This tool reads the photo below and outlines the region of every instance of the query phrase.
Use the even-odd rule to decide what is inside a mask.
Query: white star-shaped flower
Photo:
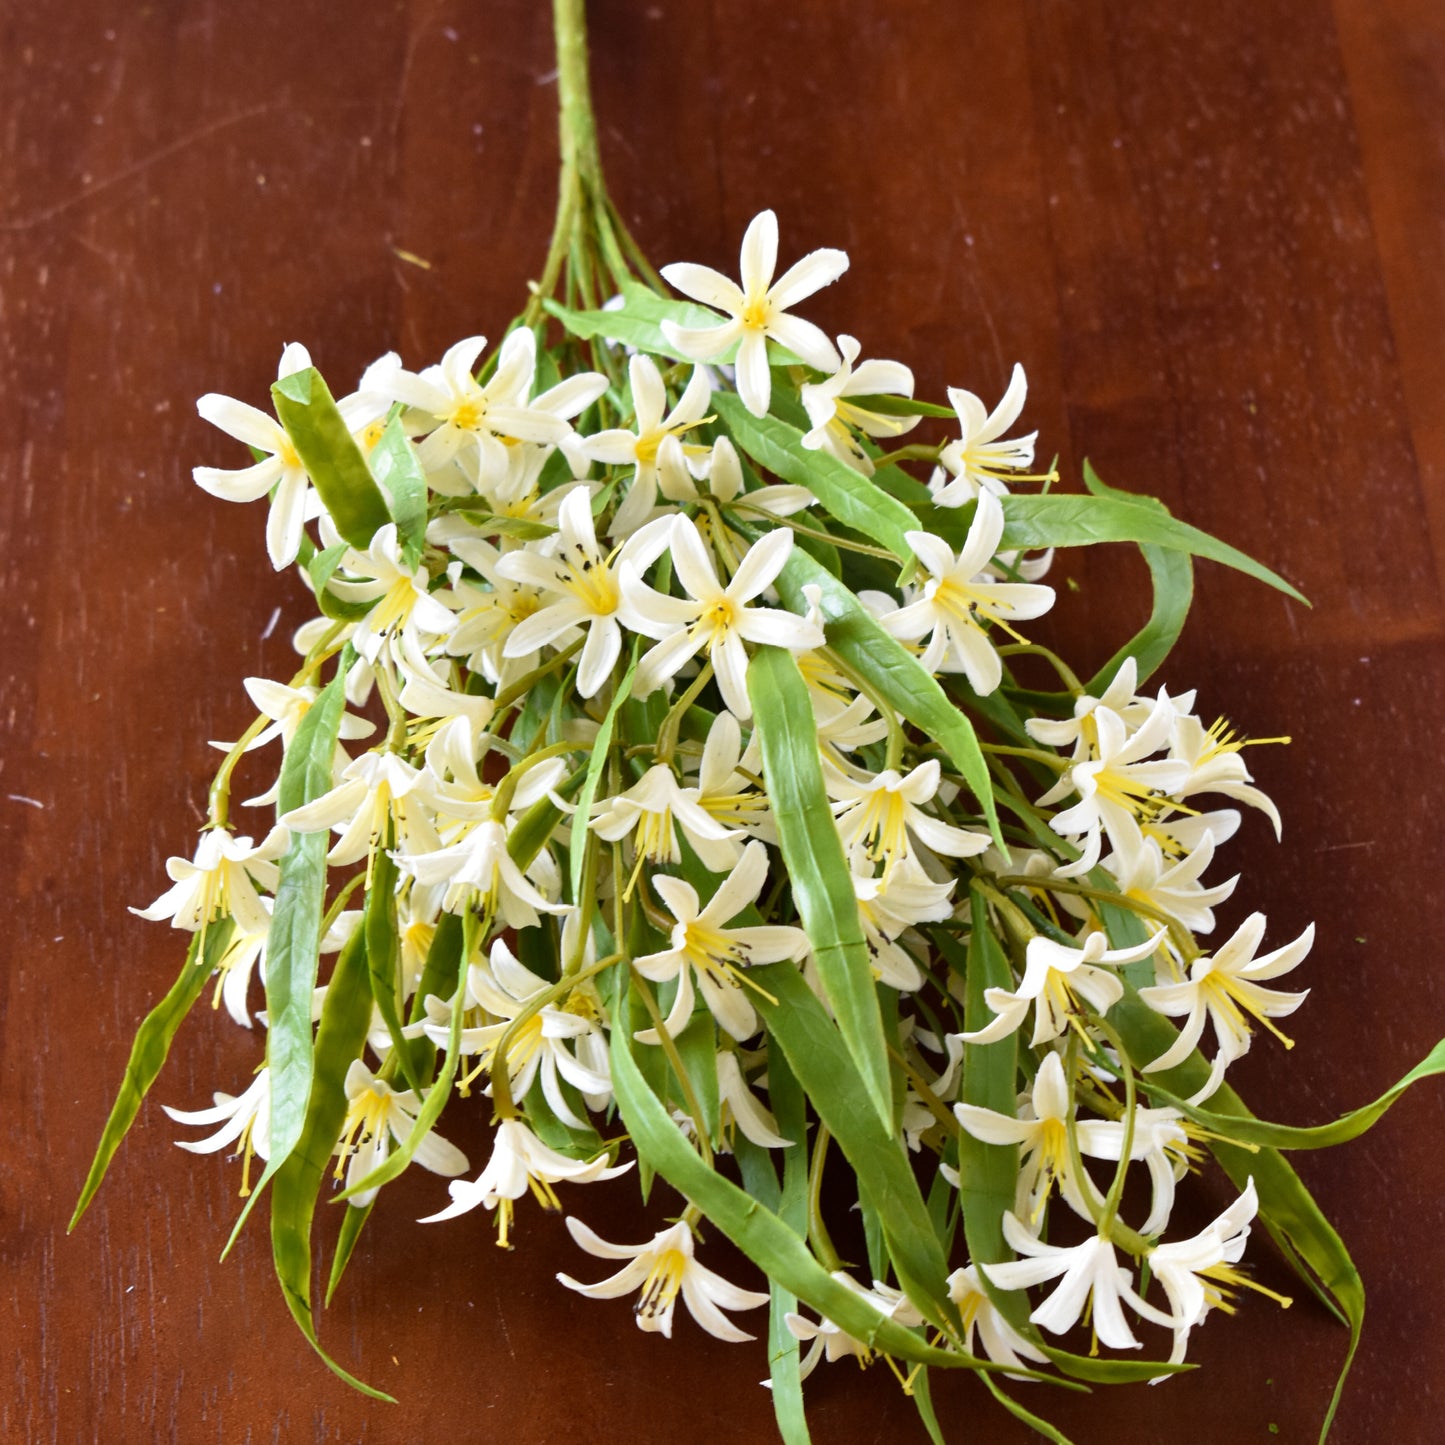
[[[671,677],[700,650],[706,650],[727,708],[742,721],[753,715],[746,685],[748,659],[745,643],[777,646],[797,652],[824,646],[824,634],[816,624],[785,610],[747,606],[773,583],[791,555],[794,535],[783,528],[769,533],[750,548],[725,588],[719,580],[706,546],[692,519],[680,515],[671,521],[671,553],[676,576],[690,596],[687,600],[660,594],[640,581],[633,564],[619,563],[627,626],[636,631],[662,640],[639,660],[633,693],[644,697]]]
[[[563,1285],[591,1298],[612,1299],[640,1288],[642,1292],[634,1312],[639,1329],[660,1333],[670,1338],[676,1298],[680,1292],[689,1311],[703,1329],[725,1342],[743,1342],[755,1338],[731,1323],[721,1311],[757,1308],[767,1303],[769,1295],[737,1287],[696,1261],[693,1230],[682,1220],[637,1247],[608,1244],[579,1220],[569,1215],[566,1222],[574,1241],[587,1252],[602,1258],[629,1261],[619,1272],[593,1285],[586,1285],[561,1272],[557,1277]]]
[[[839,278],[849,265],[847,254],[837,249],[815,249],[773,282],[779,238],[775,212],[766,209],[754,218],[743,237],[740,260],[741,286],[711,268],[690,263],[676,263],[662,268],[662,276],[681,293],[726,313],[730,319],[717,327],[691,328],[663,320],[663,333],[682,356],[695,360],[711,360],[737,344],[737,392],[751,413],[760,417],[768,412],[772,385],[766,343],[769,337],[821,372],[834,373],[841,362],[828,336],[818,326],[788,314],[788,308]]]

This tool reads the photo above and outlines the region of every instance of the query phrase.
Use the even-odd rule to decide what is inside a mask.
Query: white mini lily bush
[[[1164,1379],[1185,1368],[1190,1332],[1258,1287],[1241,1260],[1258,1221],[1308,1286],[1359,1334],[1364,1292],[1348,1254],[1284,1155],[1362,1133],[1413,1079],[1445,1069],[1445,1045],[1373,1105],[1320,1129],[1260,1123],[1229,1085],[1228,1068],[1304,1002],[1296,980],[1314,937],[1270,938],[1261,912],[1220,941],[1213,910],[1236,890],[1216,860],[1250,807],[1281,823],[1232,733],[1197,716],[1194,696],[1150,684],[1184,624],[1198,556],[1298,595],[1262,565],[1084,469],[1082,492],[1035,465],[1022,367],[997,405],[955,388],[944,406],[915,398],[912,371],[823,332],[798,310],[848,269],[841,250],[812,251],[779,272],[779,225],[767,210],[746,227],[736,279],[700,265],[647,266],[601,187],[575,0],[560,0],[563,200],[543,282],[497,348],[470,336],[417,373],[388,353],[339,401],[298,344],[285,347],[269,414],[224,396],[203,396],[199,411],[255,458],[231,470],[197,467],[197,483],[228,501],[270,500],[267,549],[315,598],[293,678],[244,680],[260,715],[225,752],[194,857],[169,860],[172,887],[140,914],[190,935],[181,975],[144,1022],[78,1209],[89,1204],[189,1010],[208,992],[258,1038],[257,1068],[206,1107],[170,1110],[186,1150],[238,1154],[244,1209],[267,1197],[277,1273],[290,1309],[317,1350],[311,1229],[320,1203],[346,1201],[328,1300],[385,1188],[413,1165],[450,1181],[427,1226],[523,1240],[529,1211],[562,1210],[578,1247],[621,1266],[602,1281],[558,1280],[596,1300],[632,1295],[637,1325],[670,1336],[676,1299],[719,1341],[753,1339],[732,1317],[768,1308],[766,1360],[782,1438],[806,1441],[801,1381],[822,1361],[884,1359],[937,1440],[930,1371],[961,1368],[1045,1436],[1048,1389]],[[1026,631],[1057,599],[1044,579],[1056,548],[1109,542],[1139,545],[1155,584],[1150,621],[1094,676],[1084,680]],[[584,1223],[588,1186],[631,1170],[643,1188],[634,1244],[607,1243]],[[232,770],[267,746],[274,765],[248,837],[231,821]],[[496,1126],[488,1158],[470,1161],[444,1134],[446,1109],[480,1111]],[[1196,1184],[1219,1218],[1189,1238],[1172,1222],[1177,1198]],[[729,1282],[727,1239],[766,1276],[766,1294]]]

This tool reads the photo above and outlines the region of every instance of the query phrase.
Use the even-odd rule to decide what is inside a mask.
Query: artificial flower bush
[[[169,1110],[189,1151],[238,1153],[245,1209],[268,1197],[277,1270],[290,1308],[313,1344],[311,1225],[320,1201],[347,1201],[328,1297],[388,1184],[413,1163],[447,1181],[427,1226],[476,1229],[490,1213],[499,1245],[524,1240],[528,1209],[562,1210],[579,1249],[620,1265],[602,1281],[558,1280],[592,1299],[634,1294],[639,1326],[670,1335],[677,1300],[721,1342],[754,1338],[735,1318],[768,1306],[770,1381],[784,1438],[806,1439],[800,1381],[823,1360],[885,1358],[936,1438],[928,1370],[970,1368],[1005,1406],[1040,1428],[1048,1381],[1160,1381],[1187,1365],[1190,1334],[1251,1285],[1243,1254],[1257,1220],[1358,1329],[1363,1294],[1344,1248],[1280,1152],[1357,1134],[1399,1093],[1318,1131],[1260,1124],[1229,1086],[1229,1067],[1304,1002],[1294,980],[1314,938],[1270,939],[1259,911],[1221,941],[1212,911],[1237,889],[1218,861],[1248,806],[1282,826],[1233,733],[1151,679],[1185,623],[1195,555],[1293,590],[1256,562],[1085,471],[1081,493],[1035,463],[1021,366],[997,403],[951,388],[945,405],[915,398],[912,372],[804,319],[808,298],[846,273],[845,253],[815,250],[781,270],[777,218],[765,210],[745,230],[736,278],[686,262],[652,273],[605,197],[586,100],[578,9],[561,0],[564,188],[543,282],[497,347],[469,336],[419,372],[386,354],[338,401],[299,344],[285,347],[268,414],[229,397],[203,396],[200,414],[253,453],[249,464],[194,473],[220,499],[268,503],[267,552],[315,597],[292,679],[246,679],[257,720],[225,752],[195,856],[169,860],[172,887],[139,913],[190,935],[181,977],[145,1022],[80,1208],[91,1198],[188,1010],[211,987],[240,1026],[259,1026],[256,1073],[201,1108]],[[1057,599],[1046,580],[1054,548],[1103,542],[1141,545],[1156,588],[1150,622],[1090,679],[1028,634]],[[666,1181],[628,1245],[604,1241],[586,1225],[587,1185],[629,1172]],[[1233,1189],[1206,1230],[1181,1238],[1173,1209],[1212,1155]],[[242,758],[273,745],[274,768],[248,837],[232,821],[231,776]],[[469,1160],[444,1134],[447,1106],[484,1110],[496,1125],[488,1159]],[[768,1294],[729,1281],[723,1235],[762,1267]],[[845,1262],[828,1231],[855,1204],[866,1259]]]

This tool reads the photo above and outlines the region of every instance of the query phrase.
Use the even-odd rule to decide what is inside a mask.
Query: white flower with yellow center
[[[1177,715],[1167,694],[1162,692],[1148,720],[1131,735],[1124,720],[1110,709],[1100,706],[1091,713],[1096,731],[1096,756],[1071,766],[1040,801],[1045,805],[1072,790],[1078,792],[1079,802],[1050,819],[1051,830],[1063,837],[1084,837],[1082,858],[1057,869],[1059,877],[1072,877],[1087,873],[1098,861],[1106,833],[1115,850],[1131,857],[1142,845],[1141,822],[1152,820],[1167,804],[1168,796],[1188,778],[1188,764],[1177,759],[1151,759],[1150,755],[1166,744]]]
[[[941,785],[941,764],[932,758],[903,775],[893,768],[857,781],[829,764],[823,772],[836,823],[846,851],[883,864],[885,880],[903,862],[917,859],[916,844],[921,844],[934,852],[955,858],[973,857],[989,847],[989,835],[952,826],[923,811],[923,805],[933,800]]]
[[[569,906],[550,902],[512,858],[507,846],[507,830],[501,822],[490,819],[476,824],[459,843],[429,853],[395,856],[399,868],[425,887],[445,886],[444,906],[449,912],[462,913],[475,903],[485,911],[499,914],[509,928],[537,927],[540,913],[566,914]],[[527,871],[539,872],[548,856],[544,848]]]
[[[1069,1331],[1091,1301],[1091,1323],[1098,1340],[1113,1349],[1140,1348],[1125,1319],[1122,1306],[1126,1303],[1143,1318],[1172,1329],[1177,1323],[1174,1317],[1146,1303],[1133,1288],[1131,1271],[1117,1263],[1112,1242],[1098,1234],[1073,1248],[1049,1245],[1034,1237],[1010,1210],[1003,1215],[1004,1236],[1011,1247],[1025,1257],[1011,1262],[978,1266],[990,1283],[1007,1290],[1025,1289],[1052,1279],[1060,1279],[1051,1296],[1031,1312],[1029,1320],[1056,1335]]]
[[[443,637],[455,627],[455,615],[429,590],[430,576],[424,565],[410,566],[404,561],[395,523],[389,523],[379,529],[365,552],[351,549],[344,555],[338,574],[328,583],[328,590],[345,602],[370,602],[374,604],[350,635],[357,652],[369,663],[375,663],[383,648],[395,635]]]
[[[577,374],[552,392],[528,402],[536,364],[536,340],[531,330],[520,326],[503,341],[495,370],[486,385],[477,383],[472,371],[487,343],[484,337],[470,337],[449,348],[439,366],[429,367],[417,376],[397,366],[377,380],[410,409],[405,418],[409,429],[430,432],[418,447],[418,457],[433,486],[450,463],[456,462],[474,486],[484,490],[503,480],[509,467],[509,442],[558,444],[572,432],[566,416],[574,415],[606,389],[606,378],[592,373]]]
[[[942,922],[952,914],[951,892],[954,881],[933,882],[915,861],[906,859],[880,878],[857,872],[861,857],[855,853],[852,860],[855,868],[851,876],[865,939],[879,981],[906,992],[921,988],[924,976],[910,954],[897,941],[900,935],[919,922]]]
[[[552,1186],[558,1182],[587,1183],[609,1179],[629,1171],[633,1161],[610,1168],[606,1152],[587,1162],[570,1159],[542,1143],[530,1129],[516,1119],[503,1119],[497,1130],[491,1159],[475,1181],[455,1181],[448,1186],[452,1204],[436,1214],[420,1219],[421,1223],[438,1222],[458,1216],[480,1206],[498,1210],[498,1247],[511,1248],[510,1233],[514,1202],[530,1190],[546,1212],[559,1212],[561,1205]]]
[[[1025,1361],[1040,1365],[1047,1364],[1047,1356],[1011,1326],[989,1296],[978,1274],[978,1267],[972,1264],[952,1272],[947,1279],[950,1297],[958,1309],[964,1328],[962,1344],[965,1352],[974,1353],[974,1330],[979,1334],[984,1352],[990,1360],[1022,1369],[1028,1368]]]
[[[667,400],[665,386],[653,360],[644,354],[631,357],[629,371],[636,430],[612,429],[583,439],[580,446],[586,456],[609,465],[631,464],[634,469],[630,490],[614,516],[610,534],[619,537],[628,535],[650,519],[657,498],[659,449],[668,438],[681,448],[680,436],[705,420],[711,385],[706,368],[695,367],[687,387],[674,409],[664,416]]]
[[[545,550],[528,547],[504,554],[495,564],[497,575],[554,594],[559,598],[516,625],[503,648],[503,657],[519,657],[556,642],[574,628],[586,628],[587,635],[579,661],[576,689],[583,698],[593,697],[611,673],[621,652],[622,635],[619,611],[623,600],[618,575],[630,567],[642,571],[652,564],[668,545],[671,517],[658,518],[630,536],[613,559],[604,556],[596,540],[589,486],[581,485],[569,489],[558,511],[559,532]]]
[[[176,1140],[177,1147],[193,1153],[219,1152],[235,1142],[243,1156],[242,1197],[249,1193],[250,1162],[253,1155],[269,1161],[270,1133],[270,1068],[264,1065],[240,1097],[217,1091],[213,1095],[214,1107],[195,1111],[183,1111],[162,1104],[163,1111],[175,1122],[187,1126],[206,1126],[219,1123],[223,1126],[214,1134],[202,1140]]]
[[[1104,860],[1103,867],[1116,878],[1120,893],[1168,914],[1196,935],[1212,932],[1215,921],[1212,907],[1231,897],[1238,880],[1238,875],[1221,884],[1206,888],[1199,879],[1214,857],[1215,843],[1207,833],[1194,850],[1181,859],[1167,858],[1158,839],[1143,836],[1140,848],[1130,853],[1115,852]]]
[[[595,1284],[586,1285],[561,1272],[556,1278],[567,1287],[594,1299],[613,1299],[640,1288],[641,1293],[634,1312],[639,1329],[659,1333],[670,1338],[676,1299],[680,1292],[693,1319],[708,1333],[725,1342],[745,1342],[754,1338],[730,1322],[721,1311],[752,1309],[768,1303],[769,1295],[739,1288],[696,1261],[694,1235],[686,1221],[680,1221],[639,1246],[610,1245],[578,1219],[568,1216],[566,1224],[574,1240],[584,1251],[601,1258],[629,1261],[619,1272]]]
[[[265,934],[271,920],[255,885],[274,891],[279,877],[275,861],[284,853],[289,842],[289,829],[279,823],[258,846],[248,837],[235,837],[225,828],[211,828],[202,834],[193,859],[171,856],[165,868],[174,885],[146,908],[128,910],[149,921],[169,920],[173,928],[194,932],[225,916],[233,918],[241,934]]]
[[[455,610],[456,626],[446,639],[447,654],[464,658],[470,670],[479,672],[495,687],[501,687],[532,670],[538,664],[539,646],[526,654],[505,657],[504,650],[516,627],[542,609],[544,594],[538,587],[513,581],[497,569],[504,554],[486,540],[470,537],[455,537],[448,542],[449,549],[483,578],[485,588],[462,576],[454,563],[448,606]],[[565,647],[571,639],[565,632],[554,640]]]
[[[1088,1199],[1101,1203],[1098,1192],[1088,1174],[1073,1165],[1067,1125],[1072,1094],[1058,1053],[1049,1052],[1037,1072],[1029,1101],[1029,1116],[1013,1117],[979,1106],[963,1103],[954,1104],[954,1113],[964,1131],[988,1144],[1020,1146],[1021,1154],[1014,1209],[1036,1225],[1056,1183],[1064,1200],[1083,1218],[1091,1218]]]
[[[822,1359],[832,1362],[841,1359],[856,1358],[862,1367],[871,1363],[874,1356],[872,1345],[849,1334],[825,1316],[815,1322],[796,1312],[784,1315],[785,1325],[796,1340],[811,1345],[801,1362],[800,1377],[806,1379]],[[832,1272],[832,1278],[868,1302],[883,1319],[891,1320],[905,1327],[917,1327],[923,1323],[922,1316],[900,1291],[876,1280],[872,1290],[865,1289],[843,1270]]]
[[[1054,589],[1041,584],[999,582],[990,569],[1004,526],[1003,510],[993,496],[982,494],[963,548],[956,556],[945,540],[922,531],[909,531],[904,535],[929,577],[915,601],[879,619],[885,631],[902,641],[915,641],[929,634],[930,640],[919,661],[930,672],[963,672],[980,697],[994,692],[1002,678],[1002,663],[983,623],[994,623],[1013,635],[1012,623],[1039,617],[1053,605]]]
[[[1188,981],[1140,989],[1140,997],[1153,1011],[1170,1016],[1188,1015],[1177,1040],[1165,1053],[1144,1067],[1146,1073],[1168,1070],[1183,1062],[1199,1043],[1206,1022],[1212,1023],[1217,1041],[1216,1071],[1248,1052],[1252,1038],[1250,1017],[1262,1024],[1289,1048],[1294,1044],[1270,1020],[1294,1013],[1309,992],[1287,993],[1261,986],[1295,968],[1307,955],[1313,943],[1313,923],[1295,941],[1262,957],[1254,958],[1266,928],[1265,914],[1255,912],[1248,917],[1231,938],[1210,955],[1194,960]]]
[[[746,846],[741,859],[704,908],[693,886],[669,874],[655,876],[651,883],[676,920],[671,932],[671,948],[634,960],[634,968],[645,977],[658,982],[677,979],[677,994],[662,1031],[675,1038],[692,1016],[694,1001],[693,975],[708,1007],[723,1028],[740,1042],[757,1031],[757,1014],[745,994],[743,970],[752,965],[801,959],[809,949],[807,935],[799,928],[777,925],[731,927],[727,924],[756,900],[768,872],[767,849],[755,840]],[[660,1043],[658,1030],[648,1029],[635,1034],[640,1043]]]
[[[1175,1186],[1202,1152],[1192,1140],[1182,1115],[1178,1109],[1135,1107],[1129,1160],[1144,1163],[1149,1171],[1152,1185],[1151,1213],[1138,1232],[1147,1237],[1159,1235],[1167,1226],[1175,1198]],[[1087,1119],[1077,1121],[1076,1129],[1081,1152],[1098,1159],[1117,1162],[1123,1149],[1126,1127],[1124,1120]]]
[[[331,864],[353,863],[384,845],[389,824],[394,825],[397,847],[402,854],[428,853],[442,846],[424,800],[414,794],[424,775],[393,752],[370,752],[352,761],[344,771],[341,784],[314,800],[283,815],[284,824],[298,832],[309,833],[335,828],[342,834],[326,856]]]
[[[990,413],[977,395],[962,389],[948,388],[948,396],[962,427],[962,437],[946,446],[939,457],[943,470],[953,478],[945,484],[939,474],[929,483],[937,506],[959,507],[984,492],[1005,496],[1010,474],[1028,467],[1033,461],[1037,432],[1010,440],[1001,438],[1021,414],[1026,398],[1026,381],[1022,365],[1015,364],[1008,387],[998,406]]]
[[[698,768],[696,803],[722,826],[742,830],[746,834],[776,845],[777,839],[766,792],[760,787],[761,743],[754,732],[744,753],[740,727],[734,715],[723,709],[710,727]],[[725,863],[707,864],[712,872],[725,872],[737,863],[743,844],[735,839],[724,846],[731,852]]]
[[[607,842],[618,842],[636,828],[634,844],[638,868],[646,861],[656,864],[677,864],[682,859],[676,831],[679,827],[708,870],[719,873],[733,867],[739,852],[733,840],[740,836],[741,828],[725,826],[701,805],[698,788],[681,788],[668,764],[655,764],[630,790],[594,805],[597,813],[588,826]]]
[[[1250,743],[1276,742],[1289,743],[1289,738],[1255,739],[1238,738],[1222,718],[1206,729],[1196,716],[1179,716],[1175,719],[1169,757],[1188,764],[1187,778],[1172,791],[1177,798],[1184,799],[1199,793],[1219,793],[1259,809],[1270,819],[1278,839],[1282,833],[1282,821],[1273,800],[1252,784],[1252,778],[1239,752]]]
[[[1214,1307],[1233,1314],[1232,1292],[1239,1287],[1253,1288],[1287,1307],[1292,1301],[1254,1283],[1236,1267],[1243,1254],[1259,1204],[1252,1176],[1242,1194],[1228,1209],[1193,1238],[1159,1246],[1149,1256],[1150,1271],[1165,1290],[1175,1322],[1174,1341],[1169,1363],[1176,1364],[1184,1360],[1189,1334]]]
[[[917,426],[922,417],[893,415],[870,411],[847,398],[884,394],[912,398],[914,387],[913,372],[900,362],[872,359],[855,366],[861,344],[850,335],[839,335],[838,343],[843,363],[830,379],[801,386],[801,399],[812,425],[801,444],[809,450],[822,449],[868,477],[875,471],[871,456],[860,446],[850,427],[872,437],[897,437]]]
[[[415,1091],[394,1091],[387,1082],[376,1077],[359,1058],[351,1062],[344,1085],[348,1106],[338,1150],[337,1178],[341,1177],[343,1163],[348,1187],[357,1184],[387,1159],[392,1141],[405,1145],[414,1131],[421,1103]],[[431,1130],[416,1144],[412,1157],[417,1164],[446,1178],[465,1172],[470,1165],[464,1153]],[[378,1189],[369,1189],[349,1198],[348,1203],[360,1209],[375,1199]]]
[[[837,249],[819,249],[808,254],[773,283],[777,260],[778,230],[775,213],[767,209],[756,216],[745,231],[740,254],[741,286],[709,267],[679,262],[662,268],[662,276],[679,292],[725,313],[730,319],[716,327],[693,328],[662,321],[663,334],[682,356],[694,360],[711,360],[737,345],[736,369],[738,393],[750,412],[760,417],[767,413],[772,389],[766,342],[770,338],[819,371],[834,373],[841,362],[827,335],[815,325],[788,314],[788,308],[839,278],[849,265],[847,254]]]
[[[202,396],[197,403],[198,414],[230,436],[256,450],[269,454],[265,459],[238,471],[201,467],[193,468],[193,480],[205,491],[226,501],[245,502],[257,500],[275,489],[267,524],[267,551],[273,566],[277,571],[294,561],[299,550],[308,508],[309,477],[287,433],[276,419],[236,399],[214,393]],[[312,361],[305,347],[293,342],[284,348],[277,374],[279,380],[310,367]]]
[[[462,1031],[461,1050],[480,1056],[479,1067],[489,1069],[494,1051],[520,1014],[528,1015],[514,1033],[507,1051],[508,1082],[513,1099],[523,1099],[539,1075],[546,1103],[560,1120],[578,1130],[590,1127],[569,1105],[558,1081],[565,1078],[595,1108],[604,1108],[612,1093],[605,1041],[589,1012],[574,1012],[563,1004],[549,1004],[533,1010],[530,1002],[552,985],[524,967],[500,937],[491,946],[489,966],[470,965],[467,979],[468,997],[497,1021]],[[427,1001],[427,1020],[423,1031],[438,1047],[445,1048],[450,1026],[451,1005],[431,996]],[[572,1050],[586,1038],[592,1043],[590,1057],[603,1068],[587,1067]]]
[[[1017,991],[989,987],[983,997],[997,1017],[982,1029],[959,1035],[968,1044],[992,1043],[1018,1030],[1032,1004],[1036,1013],[1031,1044],[1036,1048],[1061,1035],[1072,1023],[1078,1024],[1080,998],[1101,1017],[1124,995],[1120,980],[1100,964],[1115,968],[1152,956],[1166,931],[1161,929],[1144,943],[1131,948],[1110,950],[1104,932],[1089,932],[1081,948],[1071,948],[1038,935],[1028,941],[1024,977]]]
[[[795,614],[777,609],[747,606],[775,582],[793,548],[793,533],[782,529],[768,533],[747,551],[726,588],[720,582],[705,544],[691,519],[681,516],[671,519],[670,544],[674,570],[689,599],[662,595],[641,581],[633,562],[618,564],[628,628],[661,641],[639,660],[633,692],[643,698],[673,676],[697,653],[706,651],[726,707],[743,722],[753,714],[746,684],[748,657],[745,643],[776,646],[799,652],[824,645],[822,629]]]

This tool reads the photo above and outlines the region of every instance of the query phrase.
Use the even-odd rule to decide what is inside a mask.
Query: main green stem
[[[554,296],[564,279],[588,293],[595,278],[614,291],[640,273],[649,284],[660,290],[662,284],[626,228],[609,197],[603,175],[589,80],[585,0],[552,0],[557,65],[559,154],[561,163],[556,220],[542,274],[522,319],[531,326],[542,320],[544,299]]]

